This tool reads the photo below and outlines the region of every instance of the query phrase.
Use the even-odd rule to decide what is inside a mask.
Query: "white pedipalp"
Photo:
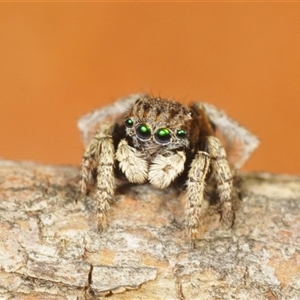
[[[178,151],[174,154],[166,157],[162,155],[157,155],[151,163],[149,170],[148,179],[151,184],[156,187],[162,189],[168,187],[173,180],[184,170],[184,165],[186,157],[183,151]]]
[[[129,146],[127,142],[124,139],[119,142],[118,148],[115,155],[116,159],[119,161],[119,165],[122,171],[125,175],[128,180],[133,183],[143,183],[147,180],[148,170],[148,164],[142,152],[139,151],[134,148]]]

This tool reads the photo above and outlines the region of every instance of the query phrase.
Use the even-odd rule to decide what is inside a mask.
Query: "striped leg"
[[[228,162],[226,158],[226,154],[225,150],[218,139],[213,136],[207,137],[207,144],[209,153],[211,160],[211,166],[217,181],[217,189],[219,194],[220,200],[222,207],[222,214],[221,216],[223,221],[227,227],[232,227],[234,220],[234,212],[232,208],[231,196],[233,187],[233,180],[230,168]]]
[[[105,228],[107,221],[107,212],[109,209],[114,193],[115,185],[114,170],[114,156],[115,152],[112,137],[113,124],[109,123],[101,126],[86,149],[82,160],[80,176],[80,189],[83,194],[87,194],[87,186],[95,169],[97,170],[96,198],[97,202],[98,229],[101,231]]]
[[[205,211],[203,204],[204,195],[205,187],[205,181],[209,168],[210,163],[210,159],[209,154],[205,152],[199,151],[192,162],[190,170],[188,174],[187,187],[187,193],[186,216],[186,221],[188,228],[191,242],[194,247],[196,236],[200,223],[200,219],[203,215]]]

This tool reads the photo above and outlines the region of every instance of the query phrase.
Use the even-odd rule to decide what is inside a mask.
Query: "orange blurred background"
[[[184,103],[194,100],[201,100],[215,104],[260,137],[261,145],[246,165],[244,169],[300,174],[299,140],[300,72],[300,3],[0,3],[0,156],[5,159],[22,160],[32,160],[45,163],[79,165],[83,151],[76,124],[79,116],[124,95],[136,92],[147,92],[165,97],[172,97]]]

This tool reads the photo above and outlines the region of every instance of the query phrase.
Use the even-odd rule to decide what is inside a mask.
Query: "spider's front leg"
[[[195,241],[199,226],[201,217],[204,215],[205,209],[203,206],[204,193],[205,189],[205,179],[209,170],[210,158],[208,152],[199,151],[192,162],[188,175],[187,186],[187,192],[186,215],[186,221],[189,232],[190,239],[193,246]]]
[[[95,171],[97,172],[96,185],[97,212],[98,222],[98,228],[100,232],[105,228],[107,221],[107,213],[110,207],[110,203],[113,197],[115,188],[114,165],[114,159],[115,151],[112,136],[114,125],[113,123],[107,123],[100,127],[87,147],[84,154],[81,165],[80,178],[80,189],[83,194],[87,194],[88,190],[88,183],[92,178]]]
[[[234,220],[234,214],[231,203],[232,181],[232,177],[229,165],[226,159],[226,152],[218,139],[213,136],[208,136],[206,142],[207,152],[199,151],[192,162],[190,170],[188,174],[187,189],[187,207],[186,220],[189,231],[191,242],[194,246],[194,244],[200,223],[201,217],[203,217],[206,210],[203,206],[203,202],[205,189],[205,182],[210,166],[211,166],[217,181],[217,187],[222,207],[222,219],[230,228],[233,224]]]
[[[219,139],[214,136],[209,136],[207,139],[207,143],[208,149],[211,159],[211,164],[213,171],[215,177],[217,181],[217,188],[221,204],[221,214],[222,220],[226,226],[230,228],[233,225],[235,216],[232,206],[231,198],[232,194],[233,184],[233,180],[230,168],[228,162],[226,158],[226,152]]]

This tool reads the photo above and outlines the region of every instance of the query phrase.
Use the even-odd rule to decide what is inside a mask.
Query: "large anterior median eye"
[[[151,131],[150,127],[146,124],[141,124],[137,126],[136,131],[137,135],[142,139],[149,139],[151,135]]]
[[[170,141],[171,137],[171,133],[169,129],[165,128],[162,128],[158,129],[155,133],[155,139],[160,143],[168,143]]]

